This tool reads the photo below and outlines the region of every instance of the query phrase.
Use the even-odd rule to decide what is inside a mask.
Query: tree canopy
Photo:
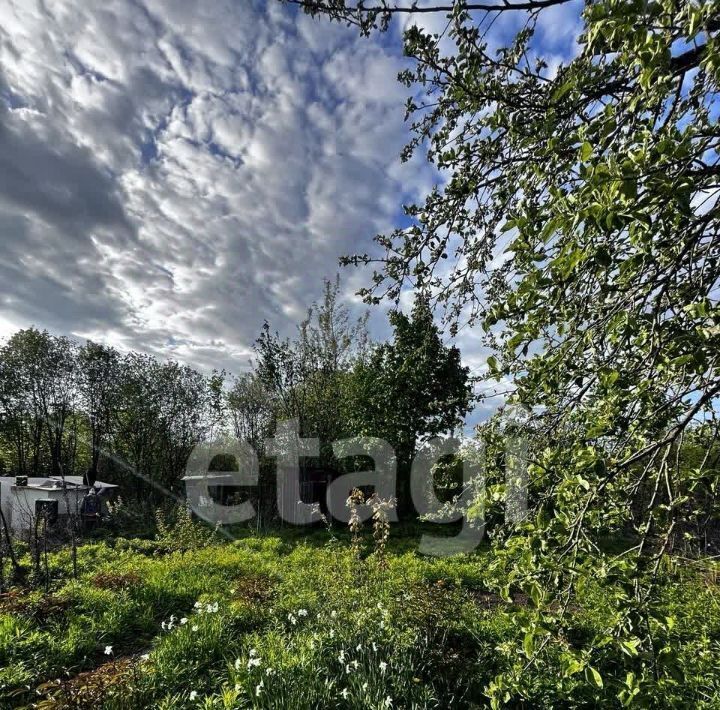
[[[659,566],[685,524],[696,512],[695,481],[718,473],[701,461],[693,468],[681,462],[682,443],[701,423],[715,436],[720,390],[718,280],[720,274],[719,147],[720,9],[718,2],[603,0],[583,4],[576,53],[558,64],[536,33],[551,6],[565,6],[573,22],[577,6],[563,0],[406,5],[289,0],[307,12],[358,26],[364,34],[389,28],[395,15],[441,13],[447,27],[440,36],[411,23],[404,32],[404,50],[413,65],[400,76],[411,94],[406,105],[413,133],[402,158],[421,150],[444,177],[422,203],[404,206],[411,224],[376,238],[376,248],[345,258],[345,263],[375,265],[372,283],[363,293],[369,303],[397,297],[407,285],[432,295],[453,328],[468,325],[480,329],[494,354],[488,361],[488,378],[512,381],[514,401],[531,409],[536,437],[529,468],[536,500],[520,534],[509,537],[497,546],[498,584],[512,583],[532,596],[534,609],[519,620],[527,634],[513,673],[500,677],[489,691],[495,705],[528,695],[534,668],[550,653],[561,653],[567,673],[557,682],[570,693],[580,672],[591,684],[602,685],[592,660],[612,647],[618,658],[618,676],[612,680],[620,702],[650,702],[660,685],[673,683],[669,621],[654,615]],[[574,646],[563,637],[563,614],[577,587],[592,578],[624,580],[627,592],[617,603],[617,617],[605,636]],[[494,51],[493,26],[514,14],[516,31]],[[602,545],[608,534],[631,536],[626,549],[609,551]]]

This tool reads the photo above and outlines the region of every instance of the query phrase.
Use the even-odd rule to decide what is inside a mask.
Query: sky
[[[30,325],[82,339],[87,338],[186,362],[203,370],[247,370],[254,342],[265,320],[282,333],[290,335],[312,301],[321,296],[323,279],[340,272],[346,300],[358,314],[363,308],[354,293],[370,279],[367,271],[338,268],[339,255],[372,250],[372,235],[389,230],[400,220],[400,204],[420,199],[440,178],[420,156],[403,165],[398,155],[410,136],[403,117],[407,90],[395,78],[404,65],[399,23],[386,34],[364,40],[352,29],[308,17],[276,2],[244,0],[106,0],[101,3],[79,3],[74,0],[0,0],[0,338]],[[571,43],[576,25],[550,13],[539,34],[550,52]],[[465,328],[458,344],[475,372],[485,359],[476,336]],[[386,335],[384,311],[372,311],[371,326],[375,338]]]

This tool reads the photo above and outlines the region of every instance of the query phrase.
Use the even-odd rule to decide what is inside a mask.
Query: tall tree
[[[345,415],[347,428],[355,435],[377,436],[385,439],[394,447],[398,466],[398,502],[401,513],[410,511],[409,473],[411,464],[420,443],[440,434],[450,433],[461,424],[473,397],[468,368],[462,365],[459,350],[443,343],[428,300],[419,295],[409,317],[400,311],[390,313],[390,322],[394,332],[392,341],[378,345],[365,360],[358,360],[349,385]]]
[[[111,445],[112,429],[114,411],[119,405],[119,399],[121,376],[121,358],[114,348],[88,341],[78,352],[78,385],[80,400],[80,405],[88,420],[90,439],[90,462],[85,474],[89,484],[93,484],[97,478],[100,460],[103,450],[109,450]]]

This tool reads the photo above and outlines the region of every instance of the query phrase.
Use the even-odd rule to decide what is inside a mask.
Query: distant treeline
[[[321,438],[321,456],[313,465],[338,471],[330,446],[333,441],[349,436],[366,435],[382,436],[397,448],[400,489],[414,451],[424,438],[457,428],[470,406],[471,394],[468,369],[462,366],[457,348],[444,346],[427,302],[418,299],[410,316],[395,312],[389,317],[395,334],[390,343],[370,343],[364,317],[354,321],[338,299],[339,283],[326,283],[324,299],[310,308],[294,339],[282,338],[266,324],[255,344],[253,370],[237,376],[222,371],[204,375],[191,367],[136,352],[122,353],[110,346],[88,341],[84,344],[34,328],[18,331],[0,347],[0,474],[5,475],[80,475],[121,484],[124,496],[158,500],[161,488],[181,494],[186,459],[196,444],[228,433],[251,442],[257,448],[265,478],[272,475],[272,462],[264,459],[264,439],[273,435],[278,419],[298,418],[302,435]]]

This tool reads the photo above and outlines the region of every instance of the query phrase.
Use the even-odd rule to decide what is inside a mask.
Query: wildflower
[[[331,613],[331,618],[336,618],[337,614],[337,613],[334,609]]]
[[[150,656],[149,652],[144,654],[142,654],[140,658],[141,658],[142,661],[146,661],[149,660]]]
[[[292,625],[296,625],[297,623],[297,618],[291,613],[288,614],[288,619]]]
[[[343,649],[341,649],[339,655],[338,654],[338,659],[341,664],[344,663],[345,657],[345,653]]]
[[[358,644],[356,647],[356,651],[360,652],[362,648],[361,644]]]
[[[105,655],[111,655],[113,651],[113,647],[110,645],[107,646],[106,645],[104,651]]]
[[[275,670],[271,667],[268,667],[266,670],[266,675],[268,676],[273,675],[275,674]]]
[[[258,657],[254,657],[256,658],[251,658],[249,659],[247,664],[248,670],[252,668],[260,665],[261,661],[262,660]]]
[[[255,648],[251,648],[249,651],[249,655],[251,658],[256,656],[257,654],[257,652]]]
[[[191,631],[196,632],[200,629],[199,628],[197,625],[193,625],[191,628]]]
[[[350,674],[352,672],[350,663],[345,666],[345,670],[346,674]]]
[[[259,684],[256,687],[256,696],[258,696],[261,694],[262,690],[264,687],[264,682],[262,679]]]
[[[308,613],[308,612],[306,609],[302,608],[303,609],[299,609],[297,613],[299,617],[307,617]]]
[[[376,644],[373,640],[372,645],[372,647],[374,652],[377,652],[378,649]]]
[[[238,659],[236,659],[234,663],[234,667],[236,671],[239,671],[241,666],[241,661],[238,657]]]
[[[362,686],[362,690],[365,691],[367,691],[368,686],[368,682],[364,682]]]
[[[166,630],[167,628],[167,623],[164,621],[162,621],[161,626],[163,630]]]
[[[352,661],[351,664],[353,667],[353,668],[357,670],[359,666],[359,663],[357,659],[356,659]]]
[[[341,693],[343,698],[346,699],[349,697],[350,692],[347,687],[343,689],[342,693]]]
[[[393,702],[392,698],[389,696],[387,696],[384,701],[385,708],[386,707],[391,707]]]
[[[201,602],[200,601],[196,601],[194,604],[194,608],[197,609],[201,608],[202,606]]]
[[[194,690],[190,692],[190,694],[189,699],[192,701],[196,699],[198,694],[197,691]]]
[[[188,620],[186,617],[184,617],[180,619],[180,625],[184,625],[187,624]]]
[[[381,661],[379,665],[380,670],[384,673],[386,669],[388,664],[384,661]]]

